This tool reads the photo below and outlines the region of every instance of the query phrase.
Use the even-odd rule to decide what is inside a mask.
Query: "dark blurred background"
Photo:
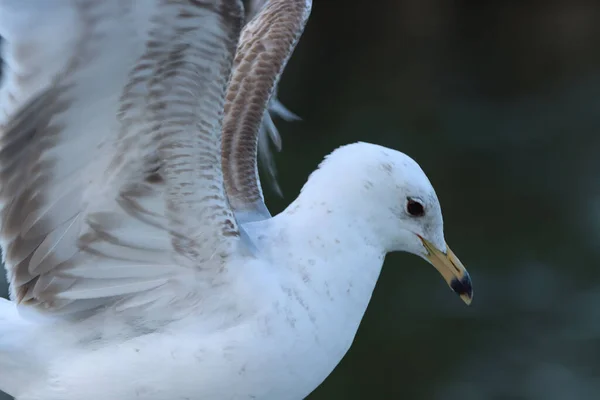
[[[312,15],[305,32],[281,82],[280,99],[304,120],[298,123],[277,122],[284,139],[284,151],[276,156],[284,199],[270,195],[268,205],[277,213],[295,197],[308,176],[325,155],[341,144],[361,140],[396,148],[417,159],[436,189],[444,210],[446,239],[471,272],[475,289],[474,303],[468,308],[450,292],[435,270],[413,255],[395,254],[388,257],[381,278],[352,349],[331,376],[309,399],[544,400],[591,400],[600,398],[600,236],[600,95],[600,2],[576,0],[514,1],[383,0],[368,2],[357,0],[314,0]]]

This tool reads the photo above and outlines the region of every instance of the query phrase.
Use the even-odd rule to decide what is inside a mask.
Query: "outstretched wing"
[[[270,217],[264,201],[258,175],[256,159],[258,146],[261,145],[261,154],[268,167],[272,165],[269,157],[268,144],[265,136],[270,132],[275,143],[280,146],[279,135],[269,115],[268,108],[284,117],[293,118],[294,116],[272,97],[279,79],[302,33],[310,13],[312,0],[254,0],[250,3],[255,7],[248,12],[252,18],[243,29],[234,64],[234,69],[227,93],[223,128],[222,159],[226,190],[229,200],[239,222],[243,223]]]
[[[220,163],[220,136],[225,90],[243,19],[240,0],[0,0],[0,34],[5,40],[2,54],[5,64],[0,96],[0,238],[13,301],[54,312],[71,312],[94,307],[119,297],[147,292],[178,278],[187,271],[208,270],[212,260],[228,256],[237,244],[238,230],[224,193]]]

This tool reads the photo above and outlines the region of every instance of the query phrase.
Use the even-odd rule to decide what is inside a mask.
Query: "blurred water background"
[[[299,123],[278,122],[284,141],[284,151],[277,156],[283,200],[268,192],[268,205],[277,213],[296,196],[308,175],[326,154],[339,145],[360,140],[396,148],[414,157],[429,176],[443,205],[446,239],[471,272],[476,293],[471,307],[466,307],[449,290],[434,269],[412,255],[390,255],[353,347],[332,375],[309,399],[518,400],[592,400],[600,398],[600,268],[600,184],[600,2],[577,0],[516,1],[438,0],[314,0],[313,12],[304,35],[282,79],[280,99],[304,119]]]

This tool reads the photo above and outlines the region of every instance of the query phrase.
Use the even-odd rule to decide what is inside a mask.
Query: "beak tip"
[[[470,306],[472,301],[472,295],[463,295],[461,296],[460,296],[464,303],[468,306]]]
[[[472,300],[473,292],[472,285],[470,277],[467,272],[461,279],[455,278],[451,281],[450,286],[453,291],[459,295],[464,302],[469,306]]]

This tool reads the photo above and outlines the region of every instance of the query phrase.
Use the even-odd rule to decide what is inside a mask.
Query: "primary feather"
[[[148,291],[169,282],[179,269],[209,262],[216,252],[225,257],[237,243],[237,224],[226,199],[219,160],[220,133],[226,83],[242,23],[242,9],[238,1],[153,1],[139,2],[116,0],[98,2],[94,0],[59,1],[25,0],[19,2],[1,0],[0,34],[6,39],[3,54],[6,64],[0,96],[3,118],[1,123],[0,154],[1,243],[13,301],[49,311],[82,310],[99,304],[88,299],[106,299]],[[54,39],[49,49],[43,36],[51,32]]]
[[[235,213],[239,220],[247,222],[267,218],[271,215],[264,205],[264,199],[258,173],[259,165],[266,175],[268,185],[279,195],[283,195],[277,180],[277,172],[271,147],[278,151],[282,150],[282,139],[272,117],[277,117],[286,121],[300,120],[298,116],[286,108],[277,98],[278,83],[285,67],[294,50],[308,20],[312,5],[312,1],[298,0],[286,2],[259,0],[249,0],[246,15],[248,21],[242,34],[236,55],[233,74],[227,97],[223,145],[223,164],[228,193]]]

